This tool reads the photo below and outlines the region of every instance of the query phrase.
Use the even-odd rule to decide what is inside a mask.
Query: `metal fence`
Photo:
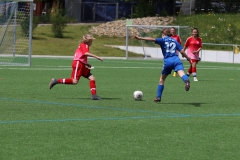
[[[202,60],[202,61],[217,62],[234,63],[240,63],[240,52],[239,54],[240,49],[240,45],[238,44],[223,44],[207,43],[203,43],[203,48],[201,51],[200,56]]]

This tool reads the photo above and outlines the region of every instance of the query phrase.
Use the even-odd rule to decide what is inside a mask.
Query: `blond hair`
[[[87,43],[93,40],[94,39],[95,39],[92,35],[88,34],[85,34],[85,36],[84,34],[81,42],[83,43]]]

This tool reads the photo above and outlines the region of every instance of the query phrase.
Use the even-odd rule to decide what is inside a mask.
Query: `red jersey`
[[[187,50],[187,54],[190,59],[200,60],[199,59],[199,52],[194,54],[193,53],[193,52],[199,50],[197,49],[202,48],[202,39],[200,38],[196,38],[196,39],[192,36],[188,38],[185,43],[184,47],[188,48]]]
[[[177,35],[172,35],[171,38],[173,38],[181,45],[182,44],[181,41],[180,37]]]
[[[79,44],[79,45],[75,52],[73,60],[80,61],[86,63],[87,63],[87,56],[84,55],[86,54],[84,53],[89,52],[89,46],[87,44],[83,43]]]

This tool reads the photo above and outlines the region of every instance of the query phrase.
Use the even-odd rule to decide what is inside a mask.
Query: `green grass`
[[[203,43],[230,44],[240,44],[240,27],[239,18],[240,20],[240,14],[203,14],[199,15],[182,16],[180,14],[174,21],[171,25],[195,27],[198,27]],[[81,39],[83,34],[89,33],[89,29],[94,25],[68,25],[65,29],[63,34],[64,38],[54,38],[51,30],[51,26],[38,26],[34,31],[33,36],[33,40],[32,55],[67,55],[72,56]],[[101,56],[110,57],[125,57],[125,51],[118,49],[110,47],[106,47],[105,45],[126,45],[125,37],[121,38],[117,37],[113,37],[101,36],[103,37],[94,36],[98,39],[94,40],[94,41],[90,51],[94,54]],[[232,50],[232,46],[229,47],[223,46],[204,45],[202,49],[227,50]],[[184,44],[186,37],[191,36],[191,29],[181,29],[181,36]],[[130,45],[136,45],[141,46],[140,42],[129,40]],[[129,54],[130,57],[141,57],[141,55],[130,53]],[[158,36],[160,32],[157,33],[156,36]]]
[[[1,85],[0,94],[0,159],[54,159],[58,160],[62,159],[144,159],[183,159],[187,160],[238,159],[240,155],[239,151],[240,131],[239,125],[240,119],[239,96],[239,64],[213,63],[202,62],[198,64],[198,76],[199,82],[193,82],[191,77],[191,88],[189,92],[184,91],[184,84],[180,78],[169,76],[167,79],[161,103],[154,103],[153,99],[155,95],[161,69],[163,62],[158,60],[114,60],[106,59],[103,63],[94,59],[90,59],[90,63],[96,68],[92,72],[96,78],[97,90],[98,95],[104,99],[100,101],[90,101],[90,93],[87,80],[82,77],[77,85],[57,85],[50,91],[48,87],[51,77],[60,78],[69,77],[71,72],[71,59],[41,59],[33,58],[31,67],[0,66],[0,81]],[[141,102],[133,100],[132,95],[135,90],[142,90],[145,96]],[[189,63],[184,62],[186,70]]]
[[[83,35],[89,33],[89,31],[88,30],[92,27],[89,25],[68,25],[64,31],[64,35],[63,33],[64,38],[54,38],[53,34],[51,30],[51,26],[38,26],[34,32],[33,36],[32,53],[34,55],[62,55],[73,56],[75,51],[79,44],[79,41],[81,41]],[[123,50],[105,46],[106,45],[126,45],[126,41],[125,38],[109,37],[100,37],[96,36],[97,39],[93,41],[93,43],[90,49],[90,52],[99,56],[112,57],[125,57],[126,55],[125,51]],[[132,54],[134,53],[129,53],[129,56],[134,57],[140,57],[143,55]]]
[[[203,42],[204,43],[226,44],[235,44],[239,45],[240,43],[240,21],[239,23],[240,14],[195,14],[188,16],[178,16],[173,23],[175,25],[183,26],[196,27],[199,29],[200,37],[202,38]],[[208,45],[204,45],[202,49],[214,49],[229,50],[233,49],[230,47],[216,46]],[[190,30],[189,35],[190,36],[191,35],[191,31]]]

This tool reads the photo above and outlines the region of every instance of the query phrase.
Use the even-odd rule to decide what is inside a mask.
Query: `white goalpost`
[[[30,66],[31,64],[32,41],[32,32],[33,10],[33,0],[6,0],[4,1],[0,1],[0,65],[7,65],[26,66]]]
[[[165,26],[147,25],[126,25],[126,59],[130,58],[128,52],[132,52],[137,54],[141,54],[145,59],[149,57],[154,59],[155,58],[163,58],[161,50],[159,46],[152,42],[142,41],[144,40],[139,41],[134,39],[133,36],[136,35],[143,37],[162,38],[161,33],[162,29],[167,28],[172,28],[172,27],[176,28],[176,30],[177,34],[181,37],[182,43],[184,43],[191,33],[191,28],[187,26]]]

